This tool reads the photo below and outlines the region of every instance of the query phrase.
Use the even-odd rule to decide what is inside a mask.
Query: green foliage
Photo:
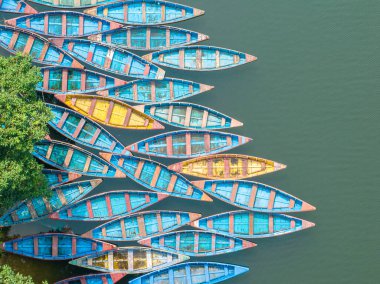
[[[25,276],[12,270],[8,265],[2,265],[4,266],[0,266],[0,283],[3,284],[36,284],[30,276]],[[43,280],[42,284],[48,284],[48,282]]]

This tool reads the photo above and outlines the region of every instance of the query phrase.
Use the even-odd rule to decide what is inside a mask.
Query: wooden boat
[[[255,212],[246,211],[245,209],[240,211],[231,211],[207,217],[192,222],[191,225],[197,228],[212,232],[239,238],[257,238],[272,237],[291,233],[315,226],[314,223],[287,215]]]
[[[253,139],[246,137],[229,133],[213,131],[193,130],[181,130],[160,134],[140,141],[126,147],[129,150],[140,154],[168,158],[192,158],[226,151],[249,142]]]
[[[157,120],[176,127],[195,129],[219,129],[242,126],[244,124],[226,115],[204,106],[191,103],[179,102],[170,102],[168,103],[161,103],[135,106],[134,108],[148,115]]]
[[[75,142],[94,149],[107,152],[121,153],[127,155],[131,154],[124,145],[119,142],[116,138],[97,123],[87,118],[79,113],[69,109],[55,105],[49,104],[45,104],[50,108],[54,118],[49,121],[49,125],[55,130],[61,134]]]
[[[243,179],[257,176],[281,170],[286,168],[287,166],[273,161],[257,157],[237,154],[216,154],[205,157],[201,157],[188,160],[168,166],[170,169],[179,173],[190,175],[203,178],[216,179],[227,179],[225,180]]]
[[[70,261],[70,264],[98,271],[118,273],[137,274],[149,272],[168,267],[189,259],[187,256],[161,251],[156,249],[141,247],[125,247],[98,253]]]
[[[88,9],[84,11],[85,13],[125,24],[128,25],[155,25],[173,23],[186,20],[192,18],[203,15],[205,11],[180,4],[158,0],[128,0],[126,1],[120,1],[115,3],[107,4],[101,6]]]
[[[118,167],[130,178],[141,185],[151,190],[163,193],[166,193],[176,197],[212,202],[212,199],[199,189],[191,184],[189,181],[182,176],[170,170],[165,166],[157,162],[150,160],[138,157],[107,153],[100,153],[101,156],[112,164]]]
[[[177,69],[197,71],[213,71],[231,68],[257,60],[255,56],[248,54],[228,49],[210,46],[202,46],[198,46],[176,47],[177,48],[167,49],[151,53],[143,56],[146,60],[163,66]]]
[[[91,238],[112,241],[132,241],[175,230],[178,228],[196,220],[200,218],[201,214],[187,212],[173,211],[157,210],[155,211],[148,211],[139,213],[116,219],[105,224],[103,224],[92,230],[91,230],[81,236]]]
[[[112,177],[123,178],[126,176],[121,171],[95,155],[85,150],[71,144],[52,140],[43,140],[34,145],[33,155],[40,160],[51,166],[65,171],[77,173],[83,175],[102,177]]]
[[[108,89],[109,88],[123,85],[127,83],[126,81],[92,71],[77,68],[59,67],[49,67],[41,68],[41,74],[43,78],[43,81],[39,82],[36,88],[38,91],[56,94],[78,94],[94,92]]]
[[[150,284],[165,283],[169,284],[184,283],[193,283],[192,280],[199,284],[209,284],[218,283],[240,275],[249,271],[249,268],[230,264],[211,262],[187,262],[179,264],[147,274],[131,280],[128,284]]]
[[[35,221],[41,219],[58,210],[77,201],[82,198],[101,183],[102,179],[95,179],[90,181],[82,181],[59,186],[52,189],[52,194],[49,198],[41,197],[37,197],[30,200],[26,200],[19,203],[3,215],[0,219],[0,226],[11,226],[17,224]]]
[[[38,14],[22,16],[4,21],[8,25],[18,27],[24,29],[46,36],[55,37],[80,37],[87,36],[114,29],[120,28],[122,25],[117,23],[94,17],[82,13],[71,11],[56,11],[39,12]]]
[[[30,55],[34,62],[47,65],[56,65],[69,67],[84,68],[81,64],[65,52],[61,50],[42,37],[34,33],[29,32],[29,31],[13,27],[0,25],[0,46],[9,52],[13,54],[20,52],[25,55]]]
[[[122,48],[147,51],[150,50],[158,50],[193,44],[201,41],[208,40],[208,36],[200,33],[184,29],[170,26],[128,26],[116,30],[108,31],[100,34],[88,36],[88,39],[99,42],[116,45]]]
[[[67,39],[51,39],[50,41],[70,54],[90,65],[105,71],[125,76],[147,79],[156,79],[160,80],[164,78],[165,72],[164,70],[136,55],[130,52],[115,46],[81,39],[65,38]]]
[[[135,109],[127,104],[112,98],[108,98],[96,96],[84,95],[70,95],[55,95],[55,98],[77,112],[97,122],[107,126],[126,129],[145,130],[150,130],[165,129],[162,125],[147,115]]]
[[[43,169],[42,172],[46,178],[49,187],[57,186],[66,183],[71,182],[76,179],[80,177],[81,177],[81,175],[76,173],[72,173],[64,171],[57,170],[51,169]]]
[[[36,10],[29,5],[23,1],[15,0],[3,0],[1,1],[0,2],[0,12],[22,13],[25,14],[34,14],[38,13]]]
[[[57,0],[28,0],[28,1],[47,6],[51,7],[60,8],[83,8],[95,6],[107,3],[115,2],[119,0],[97,0],[81,1],[77,1]]]
[[[184,255],[196,257],[211,256],[238,251],[256,246],[256,244],[240,239],[219,234],[202,231],[192,230],[187,230],[181,231],[172,232],[148,238],[138,241],[140,244],[174,253],[179,253]]]
[[[45,234],[34,235],[8,241],[3,243],[3,249],[8,252],[36,259],[51,260],[64,260],[76,258],[91,254],[97,252],[106,252],[116,247],[115,245],[74,235],[59,233],[47,233]]]
[[[315,210],[315,207],[302,200],[276,188],[260,183],[251,181],[235,180],[209,180],[205,181],[193,181],[192,183],[211,195],[221,200],[230,204],[244,209],[258,212],[275,213],[289,213],[311,211]]]
[[[103,96],[108,96],[123,101],[143,104],[169,102],[184,99],[207,91],[213,88],[212,86],[174,78],[165,78],[161,80],[151,80],[143,79],[132,81],[124,85],[111,88],[104,90],[98,91],[97,94]]]
[[[144,191],[110,191],[92,196],[70,205],[50,215],[49,218],[70,221],[102,221],[109,220],[128,215],[146,208],[160,201],[169,195],[159,193],[155,193]]]
[[[54,283],[55,284],[99,284],[103,283],[108,284],[112,284],[116,283],[128,274],[122,273],[104,273],[102,274],[94,274],[78,276],[62,280]]]

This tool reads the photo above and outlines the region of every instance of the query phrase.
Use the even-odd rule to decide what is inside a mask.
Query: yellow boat
[[[74,94],[64,95],[58,94],[54,97],[72,109],[85,116],[95,121],[111,127],[127,129],[145,130],[164,129],[164,126],[147,115],[135,109],[131,106],[127,104],[111,98],[87,95]]]
[[[226,180],[239,179],[244,179],[269,173],[286,168],[287,166],[273,161],[257,157],[237,154],[218,154],[204,157],[196,158],[177,163],[169,166],[170,169],[180,173],[186,174],[202,178],[213,179],[222,179]]]

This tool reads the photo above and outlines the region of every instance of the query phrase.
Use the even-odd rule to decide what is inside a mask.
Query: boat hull
[[[44,175],[47,181],[48,186],[51,187],[57,186],[66,183],[70,182],[82,176],[80,174],[72,173],[71,173],[64,171],[49,169],[43,169],[42,172]]]

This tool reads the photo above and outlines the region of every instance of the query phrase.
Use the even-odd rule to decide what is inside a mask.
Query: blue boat
[[[84,237],[99,239],[107,241],[133,241],[163,233],[175,230],[200,218],[202,214],[178,211],[173,211],[157,210],[155,211],[147,211],[130,215],[126,217],[122,217],[101,225],[92,230],[89,231],[82,235]]]
[[[123,178],[126,176],[118,169],[117,169],[102,159],[91,153],[74,145],[54,140],[44,140],[34,144],[33,156],[51,166],[65,171],[77,173],[83,175],[102,177],[112,177]]]
[[[295,232],[315,226],[315,224],[311,222],[290,216],[281,214],[276,214],[253,212],[243,210],[239,211],[231,211],[203,218],[192,222],[191,226],[207,231],[226,235],[239,238],[261,238],[279,236]]]
[[[177,131],[169,132],[150,137],[126,147],[129,150],[141,154],[152,156],[167,158],[191,158],[214,154],[230,150],[238,146],[242,145],[251,141],[253,139],[246,137],[229,133],[213,131],[193,130],[181,130]]]
[[[107,3],[119,1],[117,0],[84,0],[80,1],[60,0],[28,0],[28,1],[40,4],[45,6],[59,8],[73,8],[71,9],[78,8],[83,8],[100,5]]]
[[[52,194],[49,198],[41,197],[36,197],[30,200],[26,200],[19,203],[4,214],[0,219],[0,227],[5,226],[11,226],[17,224],[30,222],[38,220],[48,216],[50,214],[64,207],[74,203],[82,198],[101,183],[101,178],[88,181],[82,181],[59,186],[52,189]]]
[[[81,94],[105,90],[109,88],[123,85],[127,83],[126,81],[85,69],[65,67],[59,67],[55,66],[53,67],[49,67],[41,68],[41,73],[43,80],[37,84],[36,90],[54,94]]]
[[[54,283],[55,284],[112,284],[116,283],[128,274],[122,273],[104,273],[102,274],[93,274],[78,276],[62,280]]]
[[[138,157],[112,154],[110,153],[99,153],[102,157],[113,165],[119,168],[130,178],[141,185],[151,190],[163,193],[166,193],[176,197],[212,202],[212,199],[199,189],[191,184],[190,182],[181,175],[170,170],[166,166],[154,161]]]
[[[193,257],[211,256],[239,251],[245,249],[255,247],[257,244],[244,240],[220,234],[202,231],[192,230],[185,230],[181,231],[172,232],[148,238],[138,241],[140,244],[154,248],[159,249],[173,253],[177,253]]]
[[[192,181],[193,184],[213,196],[223,201],[246,210],[268,213],[288,213],[312,211],[316,209],[315,207],[302,200],[276,188],[257,182],[242,180],[207,180],[205,181]]]
[[[0,46],[12,54],[19,52],[32,57],[33,62],[46,65],[54,65],[59,66],[74,67],[83,69],[84,67],[80,63],[65,52],[58,48],[42,37],[34,33],[32,33],[26,30],[13,27],[0,25]]]
[[[156,0],[129,0],[125,1],[120,1],[115,3],[107,4],[101,6],[88,9],[84,11],[87,14],[122,23],[128,25],[156,25],[172,23],[182,21],[203,15],[205,11],[191,7],[166,1]]]
[[[250,268],[223,263],[209,262],[187,262],[179,264],[170,267],[149,273],[129,281],[129,284],[154,284],[161,283],[174,284],[178,283],[189,284],[193,283],[202,284],[210,284],[219,283],[242,274],[248,272]]]
[[[84,238],[76,235],[59,233],[44,233],[46,234],[41,234],[24,237],[5,242],[2,245],[4,251],[15,254],[32,258],[46,260],[66,260],[80,257],[99,252],[105,252],[113,249],[117,246],[100,241]]]
[[[64,171],[57,170],[51,169],[43,169],[42,172],[44,175],[47,181],[49,187],[52,187],[60,185],[66,183],[71,182],[76,179],[80,177],[81,177],[81,175],[76,173],[72,173]]]
[[[156,79],[160,80],[164,78],[165,72],[164,70],[150,63],[144,59],[130,52],[115,46],[81,39],[50,39],[54,44],[80,60],[85,62],[90,65],[105,71],[125,76],[147,79]]]
[[[8,25],[28,30],[45,36],[56,37],[80,37],[87,36],[114,29],[120,28],[122,25],[117,23],[94,17],[81,13],[72,11],[58,11],[39,12],[38,14],[22,16],[4,21]]]
[[[176,127],[194,129],[221,129],[233,127],[238,127],[243,125],[243,123],[217,111],[204,106],[191,103],[179,102],[169,102],[167,103],[160,103],[145,105],[140,105],[133,107],[136,109],[146,114],[159,121]]]
[[[100,34],[88,36],[88,39],[99,42],[116,45],[122,48],[147,51],[152,50],[158,50],[193,44],[201,41],[208,40],[208,36],[200,33],[184,29],[170,26],[129,26],[118,29],[109,31]]]
[[[184,99],[207,91],[213,89],[213,86],[211,86],[194,82],[175,78],[165,78],[161,80],[149,80],[143,79],[132,81],[124,85],[111,88],[97,92],[98,95],[111,97],[122,101],[143,104],[169,102]]]
[[[118,153],[127,155],[131,154],[114,136],[97,123],[82,115],[70,109],[51,104],[46,104],[51,110],[53,117],[49,122],[49,125],[55,130],[66,137],[77,143],[100,151]]]
[[[167,67],[184,70],[199,71],[213,71],[227,69],[258,60],[255,56],[248,54],[224,48],[209,46],[187,46],[185,47],[180,47],[158,51],[143,56],[143,58],[151,62]]]
[[[131,214],[146,208],[169,196],[166,194],[149,192],[147,191],[110,191],[92,196],[65,207],[49,216],[51,219],[55,219],[69,221],[106,221]]]
[[[34,14],[38,13],[36,10],[29,5],[23,1],[17,0],[1,0],[0,3],[0,12],[20,13],[27,14]]]

